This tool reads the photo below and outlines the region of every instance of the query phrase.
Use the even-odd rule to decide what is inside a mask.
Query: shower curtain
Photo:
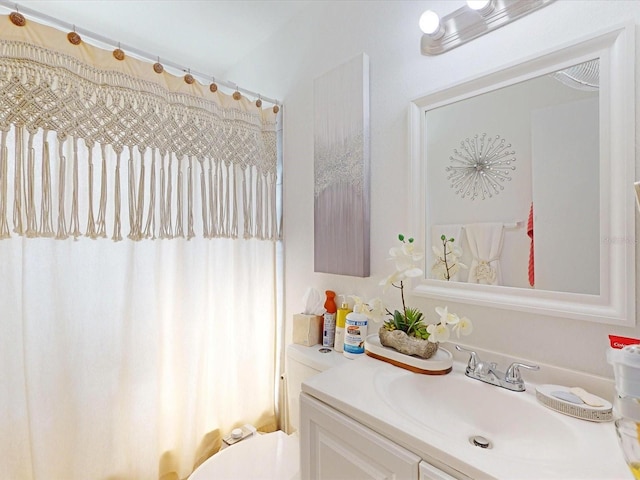
[[[267,430],[275,428],[274,407],[275,310],[274,243],[256,240],[200,239],[142,243],[81,240],[68,242],[17,237],[0,242],[0,379],[0,478],[15,480],[140,480],[185,478],[223,434],[248,421]]]
[[[182,480],[220,444],[220,435],[248,421],[267,431],[276,428],[274,382],[276,366],[276,248],[279,237],[276,204],[276,116],[248,102],[186,82],[135,59],[122,60],[90,45],[69,43],[64,33],[30,22],[21,27],[0,16],[0,156],[0,453],[0,479],[22,480]]]

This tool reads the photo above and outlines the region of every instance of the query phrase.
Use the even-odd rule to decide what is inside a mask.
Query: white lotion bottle
[[[364,345],[367,334],[368,322],[367,316],[361,313],[362,305],[359,301],[355,303],[353,311],[346,316],[344,343],[343,349],[344,349],[343,355],[348,358],[352,359],[357,358],[363,355],[365,351]]]

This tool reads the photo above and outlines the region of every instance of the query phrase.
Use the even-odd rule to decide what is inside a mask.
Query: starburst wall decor
[[[506,144],[505,140],[498,135],[492,138],[483,133],[480,137],[477,133],[473,138],[467,138],[459,143],[462,150],[455,149],[449,158],[452,165],[445,168],[449,174],[447,178],[455,192],[463,198],[469,198],[473,201],[477,198],[486,199],[498,194],[503,190],[505,181],[511,181],[510,173],[517,168],[511,164],[516,161],[515,151],[509,150],[512,144]]]

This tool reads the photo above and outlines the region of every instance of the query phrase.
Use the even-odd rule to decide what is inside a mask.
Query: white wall
[[[284,99],[284,187],[286,274],[285,284],[286,320],[289,327],[292,315],[301,310],[301,300],[307,286],[372,297],[382,294],[377,282],[393,268],[386,260],[388,250],[399,232],[406,232],[409,221],[407,188],[409,175],[408,126],[408,105],[411,100],[437,89],[589,34],[606,26],[631,21],[640,23],[640,1],[560,0],[511,24],[440,56],[424,57],[419,52],[420,33],[417,24],[420,13],[430,7],[444,15],[459,7],[462,2],[426,1],[334,1],[312,2],[310,9],[288,25],[230,73],[228,77],[245,86]],[[313,272],[313,79],[362,51],[370,56],[371,74],[371,278],[361,279]],[[474,321],[475,331],[464,343],[506,355],[612,378],[612,372],[604,357],[608,333],[640,337],[640,328],[630,329],[482,307],[475,307],[450,303],[450,310],[463,313]],[[430,314],[435,303],[426,299],[409,297],[409,302]],[[287,344],[292,335],[287,328]]]
[[[600,217],[593,213],[599,211],[599,150],[598,97],[548,107],[532,112],[533,192],[535,245],[535,286],[542,289],[569,292],[586,293],[598,295],[600,291],[600,258],[593,253],[600,249]],[[544,186],[545,190],[541,195],[535,186]],[[555,193],[551,196],[545,194],[550,191]]]

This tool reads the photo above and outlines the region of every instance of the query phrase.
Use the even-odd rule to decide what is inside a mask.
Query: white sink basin
[[[467,443],[470,437],[478,435],[490,440],[492,452],[513,457],[528,458],[534,451],[545,459],[566,457],[565,446],[579,444],[578,432],[566,426],[568,422],[537,402],[533,394],[526,392],[514,392],[460,375],[449,375],[445,378],[421,375],[406,375],[390,379],[381,374],[376,377],[375,386],[382,399],[410,421],[419,423],[423,428],[435,431],[441,435]]]
[[[526,480],[557,480],[578,479],[619,480],[631,477],[618,445],[613,424],[589,422],[555,412],[539,403],[535,397],[535,385],[528,383],[526,392],[514,392],[464,376],[464,365],[455,363],[451,374],[435,376],[415,374],[369,357],[365,357],[319,374],[305,381],[302,390],[433,464],[447,467],[461,473],[460,478]],[[491,442],[490,449],[473,445],[469,438],[474,436],[482,436]]]

